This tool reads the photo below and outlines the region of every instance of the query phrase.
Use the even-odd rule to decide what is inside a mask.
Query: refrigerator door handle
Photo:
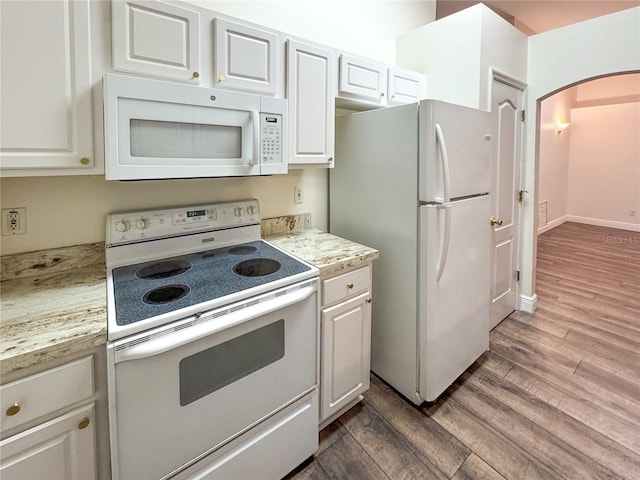
[[[442,242],[440,250],[440,254],[436,268],[436,281],[439,282],[443,274],[447,259],[450,241],[451,223],[451,204],[443,204],[436,207],[440,210],[444,210],[445,222]]]
[[[444,135],[441,127],[439,123],[436,123],[435,127],[437,144],[440,151],[440,157],[442,164],[443,189],[444,199],[444,203],[450,202],[450,179],[449,162]]]

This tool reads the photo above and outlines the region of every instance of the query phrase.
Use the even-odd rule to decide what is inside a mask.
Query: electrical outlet
[[[629,210],[629,216],[635,217],[636,215],[637,217],[637,210],[633,209]]]
[[[303,194],[302,187],[298,186],[294,188],[294,203],[297,204],[302,204],[303,202]]]
[[[2,209],[2,236],[18,235],[26,234],[26,208],[11,208],[7,209]]]

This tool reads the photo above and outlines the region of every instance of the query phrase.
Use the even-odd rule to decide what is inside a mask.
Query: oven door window
[[[285,321],[281,319],[277,321],[223,343],[207,349],[182,359],[179,364],[180,388],[180,405],[185,406],[238,380],[249,375],[282,358],[285,352]]]

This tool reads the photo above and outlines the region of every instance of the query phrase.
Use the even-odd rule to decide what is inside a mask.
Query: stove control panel
[[[140,211],[118,212],[109,214],[107,218],[106,235],[106,245],[134,242],[181,235],[185,233],[196,233],[200,231],[207,231],[260,224],[260,214],[257,200],[245,200],[234,202],[217,204],[201,205]]]

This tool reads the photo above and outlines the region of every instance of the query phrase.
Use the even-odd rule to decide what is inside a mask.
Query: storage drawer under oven
[[[110,361],[110,404],[114,479],[166,478],[202,456],[215,450],[266,419],[289,403],[315,388],[317,383],[317,281],[313,280],[253,299],[241,304],[229,306],[224,314],[207,313],[202,322],[156,337],[149,335],[135,339],[129,348],[117,350],[124,341],[109,345]]]

